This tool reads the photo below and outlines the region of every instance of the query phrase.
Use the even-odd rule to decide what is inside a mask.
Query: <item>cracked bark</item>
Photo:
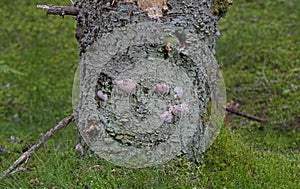
[[[225,15],[230,1],[224,0],[204,0],[200,1],[190,0],[170,0],[166,2],[161,0],[135,1],[130,0],[126,1],[116,1],[104,0],[91,1],[77,0],[76,5],[80,10],[77,16],[77,22],[76,37],[79,43],[79,54],[82,58],[90,49],[99,39],[104,41],[106,37],[115,32],[123,28],[127,28],[131,25],[138,23],[147,23],[160,24],[170,28],[178,28],[184,35],[178,35],[178,39],[183,47],[186,39],[181,37],[185,35],[195,36],[199,39],[199,44],[201,43],[205,44],[214,56],[216,47],[216,39],[219,34],[219,28],[218,23],[220,18]],[[185,152],[187,158],[197,160],[200,155],[195,149],[197,144],[192,144]],[[90,73],[86,73],[82,65],[80,71],[81,77],[85,77]],[[85,144],[80,135],[79,136],[82,144]],[[195,136],[195,140],[201,139],[196,137]],[[207,108],[204,104],[203,108]],[[158,47],[155,48],[159,51]]]

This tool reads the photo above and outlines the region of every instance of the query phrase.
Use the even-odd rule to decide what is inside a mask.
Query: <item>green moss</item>
[[[242,111],[272,120],[269,124],[258,123],[233,115],[228,115],[225,125],[212,147],[204,154],[201,163],[196,166],[183,160],[173,161],[165,165],[144,169],[128,169],[115,166],[99,159],[94,155],[79,156],[74,148],[77,141],[77,131],[75,123],[59,132],[24,165],[25,171],[21,171],[0,181],[0,188],[145,188],[291,188],[299,188],[300,155],[299,150],[300,139],[299,124],[300,107],[299,72],[300,62],[299,29],[300,1],[296,0],[286,1],[260,0],[236,0],[220,24],[221,37],[217,41],[218,46],[217,53],[218,60],[223,64],[223,75],[226,82],[228,100],[240,101]],[[2,0],[3,5],[0,9],[0,59],[12,68],[26,75],[0,74],[0,147],[7,149],[10,153],[0,153],[0,171],[6,169],[21,153],[29,145],[34,144],[39,137],[59,120],[71,111],[71,95],[73,76],[78,63],[77,46],[75,38],[75,21],[67,17],[63,18],[52,16],[46,17],[45,12],[35,9],[35,3],[29,0],[23,1]],[[30,185],[29,179],[40,178],[40,184]],[[16,143],[8,141],[11,135],[22,140]],[[20,117],[21,121],[12,121],[15,114]],[[50,1],[43,0],[38,2],[46,5]],[[62,5],[60,0],[50,2]]]

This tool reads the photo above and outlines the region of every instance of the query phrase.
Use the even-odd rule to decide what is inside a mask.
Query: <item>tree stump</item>
[[[191,0],[130,0],[120,1],[102,0],[88,1],[78,0],[75,6],[79,8],[76,36],[79,42],[80,65],[79,70],[80,86],[76,83],[73,91],[79,91],[79,97],[75,94],[74,101],[76,105],[78,129],[83,140],[89,147],[101,157],[115,164],[128,167],[141,167],[150,166],[166,162],[178,156],[182,156],[193,161],[198,161],[202,154],[211,144],[219,132],[223,120],[225,99],[225,89],[219,65],[215,58],[216,38],[219,34],[218,27],[218,21],[225,13],[229,4],[228,1],[206,0],[199,1]]]

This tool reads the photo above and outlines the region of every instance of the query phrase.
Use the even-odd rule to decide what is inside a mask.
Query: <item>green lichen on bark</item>
[[[192,0],[181,1],[177,0],[168,1],[169,8],[160,19],[152,19],[134,3],[114,2],[97,0],[99,1],[79,1],[81,11],[78,16],[77,26],[82,29],[83,34],[79,39],[80,44],[79,51],[81,55],[80,72],[80,86],[79,115],[78,124],[85,142],[98,154],[108,160],[121,165],[136,167],[142,167],[164,162],[177,155],[182,155],[187,158],[197,160],[211,143],[219,129],[219,124],[216,128],[205,118],[212,119],[209,111],[210,103],[217,100],[213,93],[216,89],[216,83],[220,79],[219,66],[215,58],[215,43],[219,17],[213,14],[211,0],[196,1]],[[170,123],[166,123],[159,118],[165,112],[171,112],[170,108],[184,103],[173,99],[175,86],[185,87],[186,96],[184,100],[189,105],[190,113],[188,117],[177,117],[173,111],[171,116],[175,117]],[[116,80],[125,80],[136,81],[136,89],[135,94],[119,95]],[[164,96],[156,96],[152,88],[160,81],[166,82],[172,91]],[[105,95],[99,99],[97,95],[98,90]]]

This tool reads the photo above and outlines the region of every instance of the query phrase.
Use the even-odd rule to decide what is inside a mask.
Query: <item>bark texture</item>
[[[140,9],[136,3],[128,3],[123,1],[101,0],[90,1],[78,0],[77,5],[81,10],[78,16],[77,29],[78,30],[77,35],[80,45],[79,52],[81,53],[86,51],[87,46],[93,43],[98,38],[100,38],[107,33],[111,32],[116,28],[124,27],[128,24],[139,22],[156,22],[157,20],[151,19],[147,14]],[[177,0],[169,0],[167,3],[168,9],[164,12],[163,17],[158,21],[164,24],[182,28],[189,33],[192,33],[196,35],[200,35],[202,41],[209,45],[210,49],[215,53],[215,44],[216,34],[218,31],[218,22],[220,17],[224,16],[229,5],[228,0],[183,0],[185,1]]]
[[[220,99],[220,94],[224,92],[220,79],[219,66],[215,58],[215,49],[219,18],[224,15],[224,10],[228,5],[228,1],[220,1],[204,0],[200,1],[190,0],[170,0],[166,2],[158,1],[105,1],[101,0],[87,1],[77,1],[76,7],[81,8],[76,20],[78,20],[76,36],[79,42],[79,52],[81,59],[79,68],[80,76],[80,93],[78,109],[79,116],[77,120],[81,136],[91,149],[111,162],[128,167],[143,167],[165,162],[177,156],[182,156],[197,161],[214,139],[219,129],[222,112],[218,112],[225,101],[224,96]]]

